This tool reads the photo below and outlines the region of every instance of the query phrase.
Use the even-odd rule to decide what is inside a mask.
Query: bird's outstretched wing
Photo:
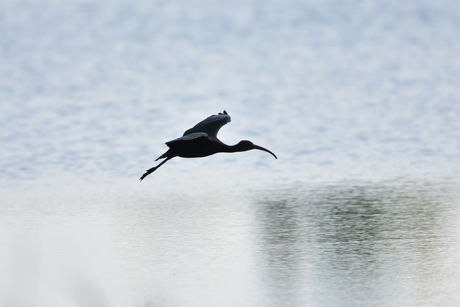
[[[172,153],[178,148],[179,148],[185,144],[189,141],[191,141],[195,140],[195,145],[200,143],[203,142],[209,141],[208,136],[206,133],[202,132],[198,132],[196,133],[192,133],[173,140],[169,141],[165,143],[170,149],[162,155],[155,160],[156,161],[160,159],[167,158],[173,158],[175,155]],[[140,178],[143,179],[143,177],[147,176],[148,174]],[[198,139],[198,143],[196,143],[197,138]],[[170,151],[173,150],[173,152]]]
[[[217,134],[221,127],[231,121],[231,118],[224,109],[223,113],[219,113],[216,115],[212,115],[197,124],[193,127],[184,132],[183,136],[190,135],[188,134],[196,133],[200,132],[208,134],[209,137],[217,137]]]
[[[208,136],[208,134],[203,132],[194,132],[196,133],[191,133],[167,142],[165,144],[169,146],[170,147],[176,143],[186,141],[190,141],[199,138],[203,137],[207,138]]]

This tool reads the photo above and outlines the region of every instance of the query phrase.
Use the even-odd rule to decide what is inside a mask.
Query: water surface
[[[371,3],[324,1],[100,1],[3,1],[0,6],[0,225],[0,302],[6,306],[456,306],[460,294],[459,207],[460,135],[460,79],[459,6],[450,1],[375,1]],[[245,138],[274,152],[279,159],[262,152],[217,155],[203,159],[173,159],[139,184],[138,178],[167,148],[163,143],[177,137],[200,120],[227,109],[233,120],[218,133],[223,141],[232,145]]]

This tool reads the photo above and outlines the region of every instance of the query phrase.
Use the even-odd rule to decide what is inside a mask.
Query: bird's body
[[[198,124],[184,132],[182,137],[166,142],[166,144],[169,148],[169,150],[155,160],[166,159],[158,165],[147,170],[140,178],[141,182],[148,175],[153,172],[167,161],[175,157],[191,158],[206,157],[221,152],[239,152],[254,149],[262,150],[268,152],[277,158],[272,152],[262,147],[255,145],[249,141],[241,141],[235,145],[226,145],[217,138],[217,134],[221,127],[231,121],[231,119],[227,112],[224,109],[223,113],[218,113],[217,115],[213,115],[198,123]]]

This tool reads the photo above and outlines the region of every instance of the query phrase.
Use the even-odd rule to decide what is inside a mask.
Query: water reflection
[[[458,294],[453,290],[460,280],[447,273],[457,262],[458,243],[452,244],[458,234],[457,220],[458,207],[455,201],[455,189],[440,194],[440,185],[416,182],[345,183],[308,186],[297,184],[279,191],[264,191],[257,195],[259,199],[256,214],[259,225],[258,229],[260,254],[263,261],[263,278],[272,296],[273,307],[287,301],[291,305],[344,305],[357,306],[382,305],[411,305],[447,302]]]
[[[81,182],[75,191],[53,187],[24,198],[5,197],[14,201],[0,207],[2,227],[0,231],[0,258],[5,277],[0,300],[6,306],[29,303],[38,306],[60,306],[56,300],[77,304],[105,306],[426,306],[455,306],[460,299],[460,263],[458,181],[450,180],[371,182],[346,181],[333,183],[287,182],[277,186],[259,182],[251,191],[240,182],[233,185],[228,181],[219,186],[217,179],[207,186],[199,179],[169,191],[155,185],[141,193],[138,183],[117,182],[111,190],[93,189]],[[91,197],[79,198],[80,191],[93,192]],[[24,288],[30,295],[23,296]]]

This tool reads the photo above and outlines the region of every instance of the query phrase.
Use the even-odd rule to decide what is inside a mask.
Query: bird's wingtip
[[[227,122],[231,122],[231,118],[229,114],[228,114],[226,110],[223,110],[223,113],[218,113],[218,115],[225,115],[227,116],[226,119]]]

